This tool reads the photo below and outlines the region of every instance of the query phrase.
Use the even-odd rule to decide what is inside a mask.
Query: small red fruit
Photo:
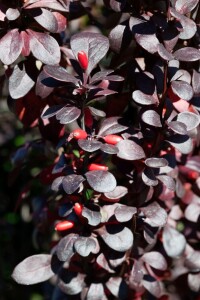
[[[88,170],[91,171],[97,170],[106,171],[108,170],[108,167],[106,165],[91,163],[93,164],[88,165]]]
[[[86,131],[85,131],[81,129],[76,129],[72,132],[72,136],[76,139],[78,140],[81,139],[86,139],[87,138],[87,134]]]
[[[78,54],[78,60],[80,65],[83,70],[86,70],[88,66],[88,58],[85,52],[83,51],[79,51]]]
[[[80,216],[82,213],[83,206],[79,203],[75,203],[74,207],[73,207],[76,214],[76,215]]]
[[[70,221],[62,221],[58,223],[57,223],[55,227],[56,232],[57,231],[61,231],[68,230],[74,227],[74,223]]]
[[[109,144],[114,145],[118,143],[120,141],[124,139],[120,136],[116,135],[108,135],[104,137],[104,141]]]

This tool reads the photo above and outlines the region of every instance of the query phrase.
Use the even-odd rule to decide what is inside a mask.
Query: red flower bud
[[[78,54],[78,60],[80,65],[83,70],[86,70],[88,66],[88,58],[85,52],[83,51],[79,51]]]
[[[75,129],[72,133],[73,137],[78,140],[81,139],[86,139],[87,138],[87,134],[86,131],[85,131],[81,129]]]
[[[58,223],[57,223],[55,227],[55,230],[58,231],[62,231],[70,229],[74,227],[74,223],[70,221],[62,221]]]
[[[92,164],[89,165],[88,168],[89,171],[99,170],[103,171],[107,171],[108,169],[109,168],[105,165],[92,163]]]
[[[83,206],[79,203],[75,203],[74,207],[73,208],[76,214],[76,215],[80,216],[82,213]]]
[[[109,144],[115,145],[116,144],[120,141],[124,139],[120,136],[116,135],[108,135],[104,137],[104,141]]]

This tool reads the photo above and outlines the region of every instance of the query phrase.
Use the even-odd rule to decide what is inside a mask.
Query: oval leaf
[[[163,271],[167,269],[167,263],[165,259],[161,253],[155,251],[151,251],[153,252],[146,253],[142,256],[142,260],[151,266],[156,269],[161,270]]]
[[[62,184],[64,190],[67,194],[71,194],[75,192],[79,187],[81,183],[85,180],[81,175],[72,174],[72,175],[65,176],[63,179]]]
[[[104,194],[107,198],[112,199],[116,199],[121,198],[127,194],[128,193],[128,189],[126,187],[122,186],[116,186],[116,188],[111,192],[106,193]]]
[[[200,119],[199,115],[196,114],[191,112],[181,112],[183,113],[179,113],[177,117],[177,121],[181,122],[185,124],[187,128],[187,131],[189,131],[195,128],[199,125],[200,121]]]
[[[79,108],[72,106],[74,107],[67,106],[66,105],[63,109],[56,113],[56,119],[60,121],[61,124],[67,124],[71,123],[77,119],[81,114],[81,110]]]
[[[145,157],[145,155],[144,151],[141,146],[138,145],[138,144],[131,140],[121,140],[117,145],[119,151],[117,154],[117,156],[123,159],[128,160],[137,160],[141,159]]]
[[[79,147],[85,151],[89,152],[93,152],[99,150],[102,144],[101,142],[94,140],[79,139],[78,142]]]
[[[122,222],[126,222],[132,219],[133,215],[137,213],[137,211],[136,207],[134,207],[123,205],[121,205],[117,207],[114,212],[115,216],[117,220],[117,221]]]
[[[142,117],[142,121],[149,125],[157,127],[162,127],[162,126],[159,114],[156,111],[152,110],[148,110],[143,113],[141,119]]]
[[[54,274],[51,267],[51,260],[52,256],[51,255],[43,254],[37,254],[39,255],[34,255],[27,258],[17,265],[14,270],[12,274],[12,277],[17,283],[26,285],[39,283],[47,280],[53,276]]]
[[[174,93],[175,94],[180,98],[184,100],[189,101],[193,96],[193,90],[191,86],[186,82],[182,81],[178,80],[180,81],[172,81],[171,86],[172,90]]]
[[[152,226],[152,227],[156,227],[163,226],[166,224],[168,215],[167,214],[165,210],[156,202],[154,202],[145,207],[142,207],[141,210],[144,214],[146,217],[145,222]]]
[[[71,233],[61,239],[58,244],[56,248],[56,252],[59,260],[69,262],[74,253],[74,251],[73,247],[74,243],[79,236],[78,234]]]
[[[23,47],[22,40],[22,39],[17,28],[12,30],[8,31],[8,33],[1,38],[0,43],[0,50],[1,48],[0,55],[0,60],[4,63],[2,64],[8,65],[12,64],[19,56],[22,50],[22,45]],[[9,48],[9,52],[8,50]]]
[[[152,157],[153,158],[149,158],[145,160],[145,164],[149,167],[156,168],[164,167],[168,165],[168,161],[164,158],[160,158]]]
[[[33,54],[36,58],[44,63],[44,64],[53,65],[59,64],[60,60],[60,48],[57,42],[54,38],[49,35],[45,33],[37,32],[27,29],[30,39],[30,48]]]
[[[83,257],[87,257],[94,249],[95,251],[96,246],[96,242],[95,242],[94,238],[88,237],[81,237],[81,236],[77,239],[76,240],[74,244],[74,247],[77,253]]]
[[[166,252],[169,257],[173,257],[174,258],[178,257],[184,252],[186,244],[186,240],[183,234],[182,234],[173,228],[168,226],[166,226],[163,231],[163,245]]]
[[[90,186],[96,191],[101,193],[110,192],[114,190],[116,186],[116,180],[115,178],[110,172],[106,171],[98,171],[94,170],[96,171],[90,171],[85,174],[85,175]]]
[[[158,98],[154,95],[150,95],[146,94],[139,90],[137,90],[133,92],[132,97],[135,102],[142,105],[150,105],[158,103]]]
[[[122,252],[126,251],[132,247],[133,243],[133,235],[131,231],[126,227],[119,226],[115,225],[115,227],[108,226],[104,226],[98,230],[98,232],[106,244],[112,249],[116,251]]]

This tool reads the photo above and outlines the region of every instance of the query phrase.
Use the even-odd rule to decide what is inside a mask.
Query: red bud
[[[76,215],[80,216],[82,213],[83,206],[79,203],[75,203],[74,208],[74,212],[75,210]]]
[[[73,137],[78,140],[81,139],[86,139],[87,138],[87,134],[86,131],[85,131],[81,129],[75,129],[72,133]]]
[[[88,66],[88,58],[85,52],[83,51],[79,51],[78,54],[78,60],[80,65],[83,70],[86,70]]]
[[[109,168],[105,165],[92,163],[92,164],[89,165],[88,168],[89,171],[99,170],[103,171],[107,171],[108,169]]]
[[[104,137],[105,142],[109,144],[115,145],[116,144],[120,141],[124,139],[120,136],[116,135],[108,135]]]
[[[70,229],[74,227],[74,223],[70,221],[62,221],[58,223],[57,223],[55,227],[55,230],[58,231],[62,231]]]

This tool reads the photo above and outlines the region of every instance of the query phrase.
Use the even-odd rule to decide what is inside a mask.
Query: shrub
[[[197,298],[200,286],[200,253],[198,248],[199,230],[197,226],[200,213],[199,109],[200,82],[199,65],[199,0],[155,1],[108,0],[103,1],[28,0],[24,1],[1,1],[0,8],[1,35],[0,42],[0,57],[5,69],[4,79],[8,81],[9,94],[8,98],[9,106],[26,128],[37,127],[40,133],[40,138],[27,143],[16,151],[12,162],[17,166],[28,166],[31,161],[40,171],[22,188],[31,190],[37,181],[40,205],[37,209],[35,227],[52,241],[51,254],[38,254],[27,258],[16,266],[12,275],[13,279],[20,284],[34,284],[54,278],[55,290],[53,300],[60,299],[59,288],[65,296],[61,299],[138,299],[154,297],[160,299],[182,299]]]

